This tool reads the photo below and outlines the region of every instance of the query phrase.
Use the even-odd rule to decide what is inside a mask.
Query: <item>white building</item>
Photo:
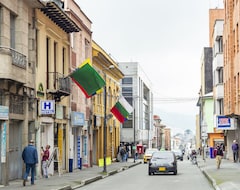
[[[217,129],[217,122],[216,124],[217,119],[216,119],[218,115],[223,115],[223,109],[224,105],[223,100],[224,95],[223,80],[223,60],[224,62],[223,53],[223,28],[224,20],[216,20],[215,23],[214,27],[213,42],[213,86],[214,109],[214,125]]]
[[[122,94],[125,98],[134,108],[133,112],[129,119],[123,123],[121,130],[121,134],[120,138],[121,142],[128,143],[132,145],[134,144],[140,144],[146,147],[152,147],[153,131],[153,96],[152,89],[150,81],[140,66],[138,62],[119,62],[119,67],[124,74],[124,77],[121,82],[122,88]]]

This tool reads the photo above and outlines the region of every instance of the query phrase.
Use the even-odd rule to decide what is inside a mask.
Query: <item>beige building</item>
[[[64,13],[62,1],[53,1],[45,2],[45,7],[41,9],[37,9],[35,13],[36,19],[37,32],[36,36],[37,40],[37,61],[35,70],[36,74],[36,85],[38,105],[39,107],[38,116],[36,126],[39,128],[36,132],[37,145],[40,151],[40,146],[45,147],[48,143],[51,147],[50,152],[56,154],[57,162],[52,161],[49,168],[49,175],[53,174],[55,170],[61,172],[68,169],[69,151],[69,140],[71,133],[69,123],[70,104],[71,84],[71,79],[68,77],[70,64],[70,52],[71,48],[70,44],[70,33],[79,32],[80,28]]]
[[[1,19],[0,24],[0,68],[0,123],[2,132],[1,135],[1,150],[0,181],[1,184],[7,185],[9,180],[12,180],[22,178],[23,166],[21,155],[23,147],[28,144],[28,140],[33,139],[37,140],[35,134],[37,128],[35,124],[36,119],[37,107],[35,84],[36,50],[36,30],[34,9],[44,7],[38,0],[32,0],[30,4],[29,1],[25,0],[18,1],[0,0],[0,15]]]
[[[104,92],[100,93],[96,95],[92,98],[93,108],[93,115],[94,119],[93,124],[93,163],[101,165],[104,155],[104,138],[106,138],[106,152],[107,162],[115,159],[117,155],[118,147],[120,144],[120,122],[111,114],[110,109],[114,106],[117,101],[120,94],[121,94],[120,81],[123,77],[123,73],[119,69],[117,64],[97,43],[93,41],[92,48],[93,62],[93,66],[102,76],[106,82],[106,114],[107,118],[106,123],[106,137],[104,137]]]

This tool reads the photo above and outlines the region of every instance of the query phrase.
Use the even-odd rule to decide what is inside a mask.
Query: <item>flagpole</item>
[[[103,154],[104,158],[104,163],[103,172],[107,172],[106,165],[106,147],[107,141],[106,143],[107,139],[107,136],[106,138],[107,133],[107,129],[106,120],[107,119],[106,116],[106,110],[107,104],[106,106],[107,99],[106,88],[106,84],[104,87],[104,146],[103,144],[104,148],[103,146],[104,150],[104,156]],[[104,73],[104,78],[106,82],[106,73]]]
[[[103,149],[103,156],[104,160],[103,158],[104,163],[103,170],[104,173],[107,172],[106,162],[107,150],[107,112],[106,114],[107,106],[107,89],[106,74],[105,70],[113,69],[114,67],[114,65],[111,65],[108,67],[103,68],[102,73],[103,71],[105,83],[104,90],[104,132],[103,141],[104,139],[103,146],[104,146]]]

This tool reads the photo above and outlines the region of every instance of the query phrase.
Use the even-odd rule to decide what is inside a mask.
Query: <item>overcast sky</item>
[[[197,100],[200,87],[200,64],[203,48],[209,46],[209,9],[215,7],[221,8],[222,0],[147,0],[123,0],[119,1],[115,0],[76,0],[80,7],[92,22],[93,40],[97,42],[106,52],[110,54],[115,61],[120,62],[134,61],[139,63],[153,85],[152,89],[154,93],[154,114],[158,115],[162,118],[162,123],[173,129],[173,133],[182,132],[187,129],[195,130],[195,117],[198,113]],[[178,99],[170,104],[165,98]],[[178,101],[182,98],[186,98],[185,101]]]

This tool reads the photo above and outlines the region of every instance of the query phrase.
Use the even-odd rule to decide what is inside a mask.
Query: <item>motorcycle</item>
[[[191,161],[193,165],[197,165],[197,156],[196,155],[192,155],[191,157]]]

